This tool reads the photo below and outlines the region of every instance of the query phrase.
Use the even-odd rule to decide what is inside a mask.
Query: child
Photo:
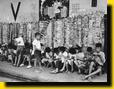
[[[21,33],[20,33],[18,38],[16,38],[14,39],[17,46],[17,51],[16,55],[15,62],[14,66],[19,67],[19,66],[21,59],[22,53],[24,46],[23,34]]]
[[[28,64],[28,66],[26,68],[28,69],[32,67],[31,64],[31,60],[30,59],[31,55],[30,50],[30,45],[27,41],[25,44],[25,47],[22,53],[24,58],[22,64],[21,63],[20,67],[24,66],[24,64],[27,58]]]
[[[2,61],[3,57],[2,53],[3,53],[2,49],[2,45],[0,43],[0,61]]]
[[[60,68],[60,64],[61,62],[59,56],[59,46],[58,48],[54,48],[54,60],[55,66],[55,70],[50,73],[52,74],[56,74],[60,72],[59,70]]]
[[[106,61],[104,52],[101,51],[102,48],[102,44],[101,43],[97,43],[96,46],[96,50],[93,54],[93,60],[90,65],[89,74],[82,79],[85,80],[85,79],[90,78],[91,80],[91,76],[95,75],[101,72],[102,70],[102,68],[105,62]],[[92,72],[94,68],[96,69],[94,70],[96,71]]]
[[[84,56],[85,58],[84,52],[81,51],[81,47],[77,47],[76,50],[76,57],[74,61],[74,63],[78,69],[78,73],[80,74],[81,73],[81,69],[80,69],[83,65],[84,67]]]
[[[48,62],[47,67],[51,64],[51,67],[53,67],[52,61],[53,63],[52,57],[52,53],[50,48],[48,46],[45,50],[45,58],[42,59],[42,62],[45,66],[46,68],[46,62]]]
[[[42,70],[41,65],[41,53],[42,49],[41,48],[41,44],[40,40],[42,35],[41,34],[37,32],[36,34],[35,32],[35,38],[32,44],[33,44],[33,48],[32,55],[34,55],[34,62],[35,72],[40,72]],[[40,71],[37,70],[37,61],[39,65],[39,69]]]
[[[63,72],[65,70],[67,57],[68,57],[68,52],[67,54],[66,49],[63,45],[61,48],[60,46],[60,50],[59,57],[63,66],[62,65],[62,69],[59,71]]]
[[[88,47],[85,53],[84,52],[85,58],[84,56],[83,64],[82,62],[79,66],[78,64],[78,69],[80,69],[80,73],[81,72],[85,74],[88,74],[89,72],[89,67],[91,62],[93,58],[93,53],[92,55],[93,52],[92,47]]]
[[[70,71],[68,69],[68,65],[72,66],[71,67],[71,72],[75,71],[74,70],[74,68],[73,64],[76,57],[76,52],[75,48],[71,47],[69,50],[68,59],[66,63],[66,72]]]
[[[7,46],[4,44],[2,44],[1,49],[1,54],[2,52],[1,56],[2,54],[1,60],[3,61],[7,61],[7,52],[8,54],[7,50]]]

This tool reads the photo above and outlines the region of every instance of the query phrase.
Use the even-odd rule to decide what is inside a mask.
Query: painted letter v
[[[16,14],[13,6],[13,3],[11,3],[11,7],[13,14],[15,21],[16,21],[19,9],[21,2],[18,2],[18,6],[16,12]]]

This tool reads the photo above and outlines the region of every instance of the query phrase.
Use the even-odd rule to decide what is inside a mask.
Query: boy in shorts
[[[90,65],[89,74],[82,79],[84,80],[90,78],[95,75],[101,72],[104,64],[106,60],[105,57],[105,55],[103,51],[101,51],[102,47],[102,44],[101,43],[97,43],[96,46],[96,50],[93,54],[93,60]],[[95,69],[94,71],[93,73],[93,69]]]
[[[42,70],[41,65],[41,53],[42,49],[41,48],[41,44],[40,39],[41,41],[41,35],[42,37],[41,33],[37,32],[36,34],[35,32],[35,38],[32,44],[33,46],[33,47],[32,55],[34,55],[34,62],[35,72],[39,72]],[[37,69],[37,62],[39,65],[39,71]]]

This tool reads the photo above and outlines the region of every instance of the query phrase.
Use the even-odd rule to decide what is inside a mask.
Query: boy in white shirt
[[[22,53],[24,46],[23,34],[21,33],[20,33],[18,38],[16,38],[14,39],[17,46],[17,51],[15,61],[14,67],[15,66],[19,67],[19,65],[21,58]]]
[[[42,52],[41,44],[40,40],[42,35],[41,34],[37,32],[36,34],[35,32],[35,38],[32,44],[33,44],[33,48],[32,55],[34,55],[34,62],[35,72],[40,72],[42,70],[41,65],[41,50]],[[37,70],[37,61],[39,65],[39,69],[40,71]]]
[[[101,72],[104,64],[106,61],[104,52],[101,51],[102,47],[102,44],[101,43],[97,43],[96,46],[96,50],[93,54],[93,60],[90,65],[89,74],[83,78],[83,80],[87,79],[91,79],[91,76],[95,75]],[[93,71],[92,73],[93,69],[95,69],[94,72]]]

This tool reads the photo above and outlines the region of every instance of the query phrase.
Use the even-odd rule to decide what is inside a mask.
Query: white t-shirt
[[[32,44],[33,44],[33,47],[32,55],[34,55],[34,52],[37,48],[39,50],[41,50],[41,44],[39,40],[35,39]],[[34,47],[35,45],[36,47],[36,49]]]
[[[17,41],[17,45],[20,46],[24,46],[24,42],[22,37],[17,38],[15,40]]]

